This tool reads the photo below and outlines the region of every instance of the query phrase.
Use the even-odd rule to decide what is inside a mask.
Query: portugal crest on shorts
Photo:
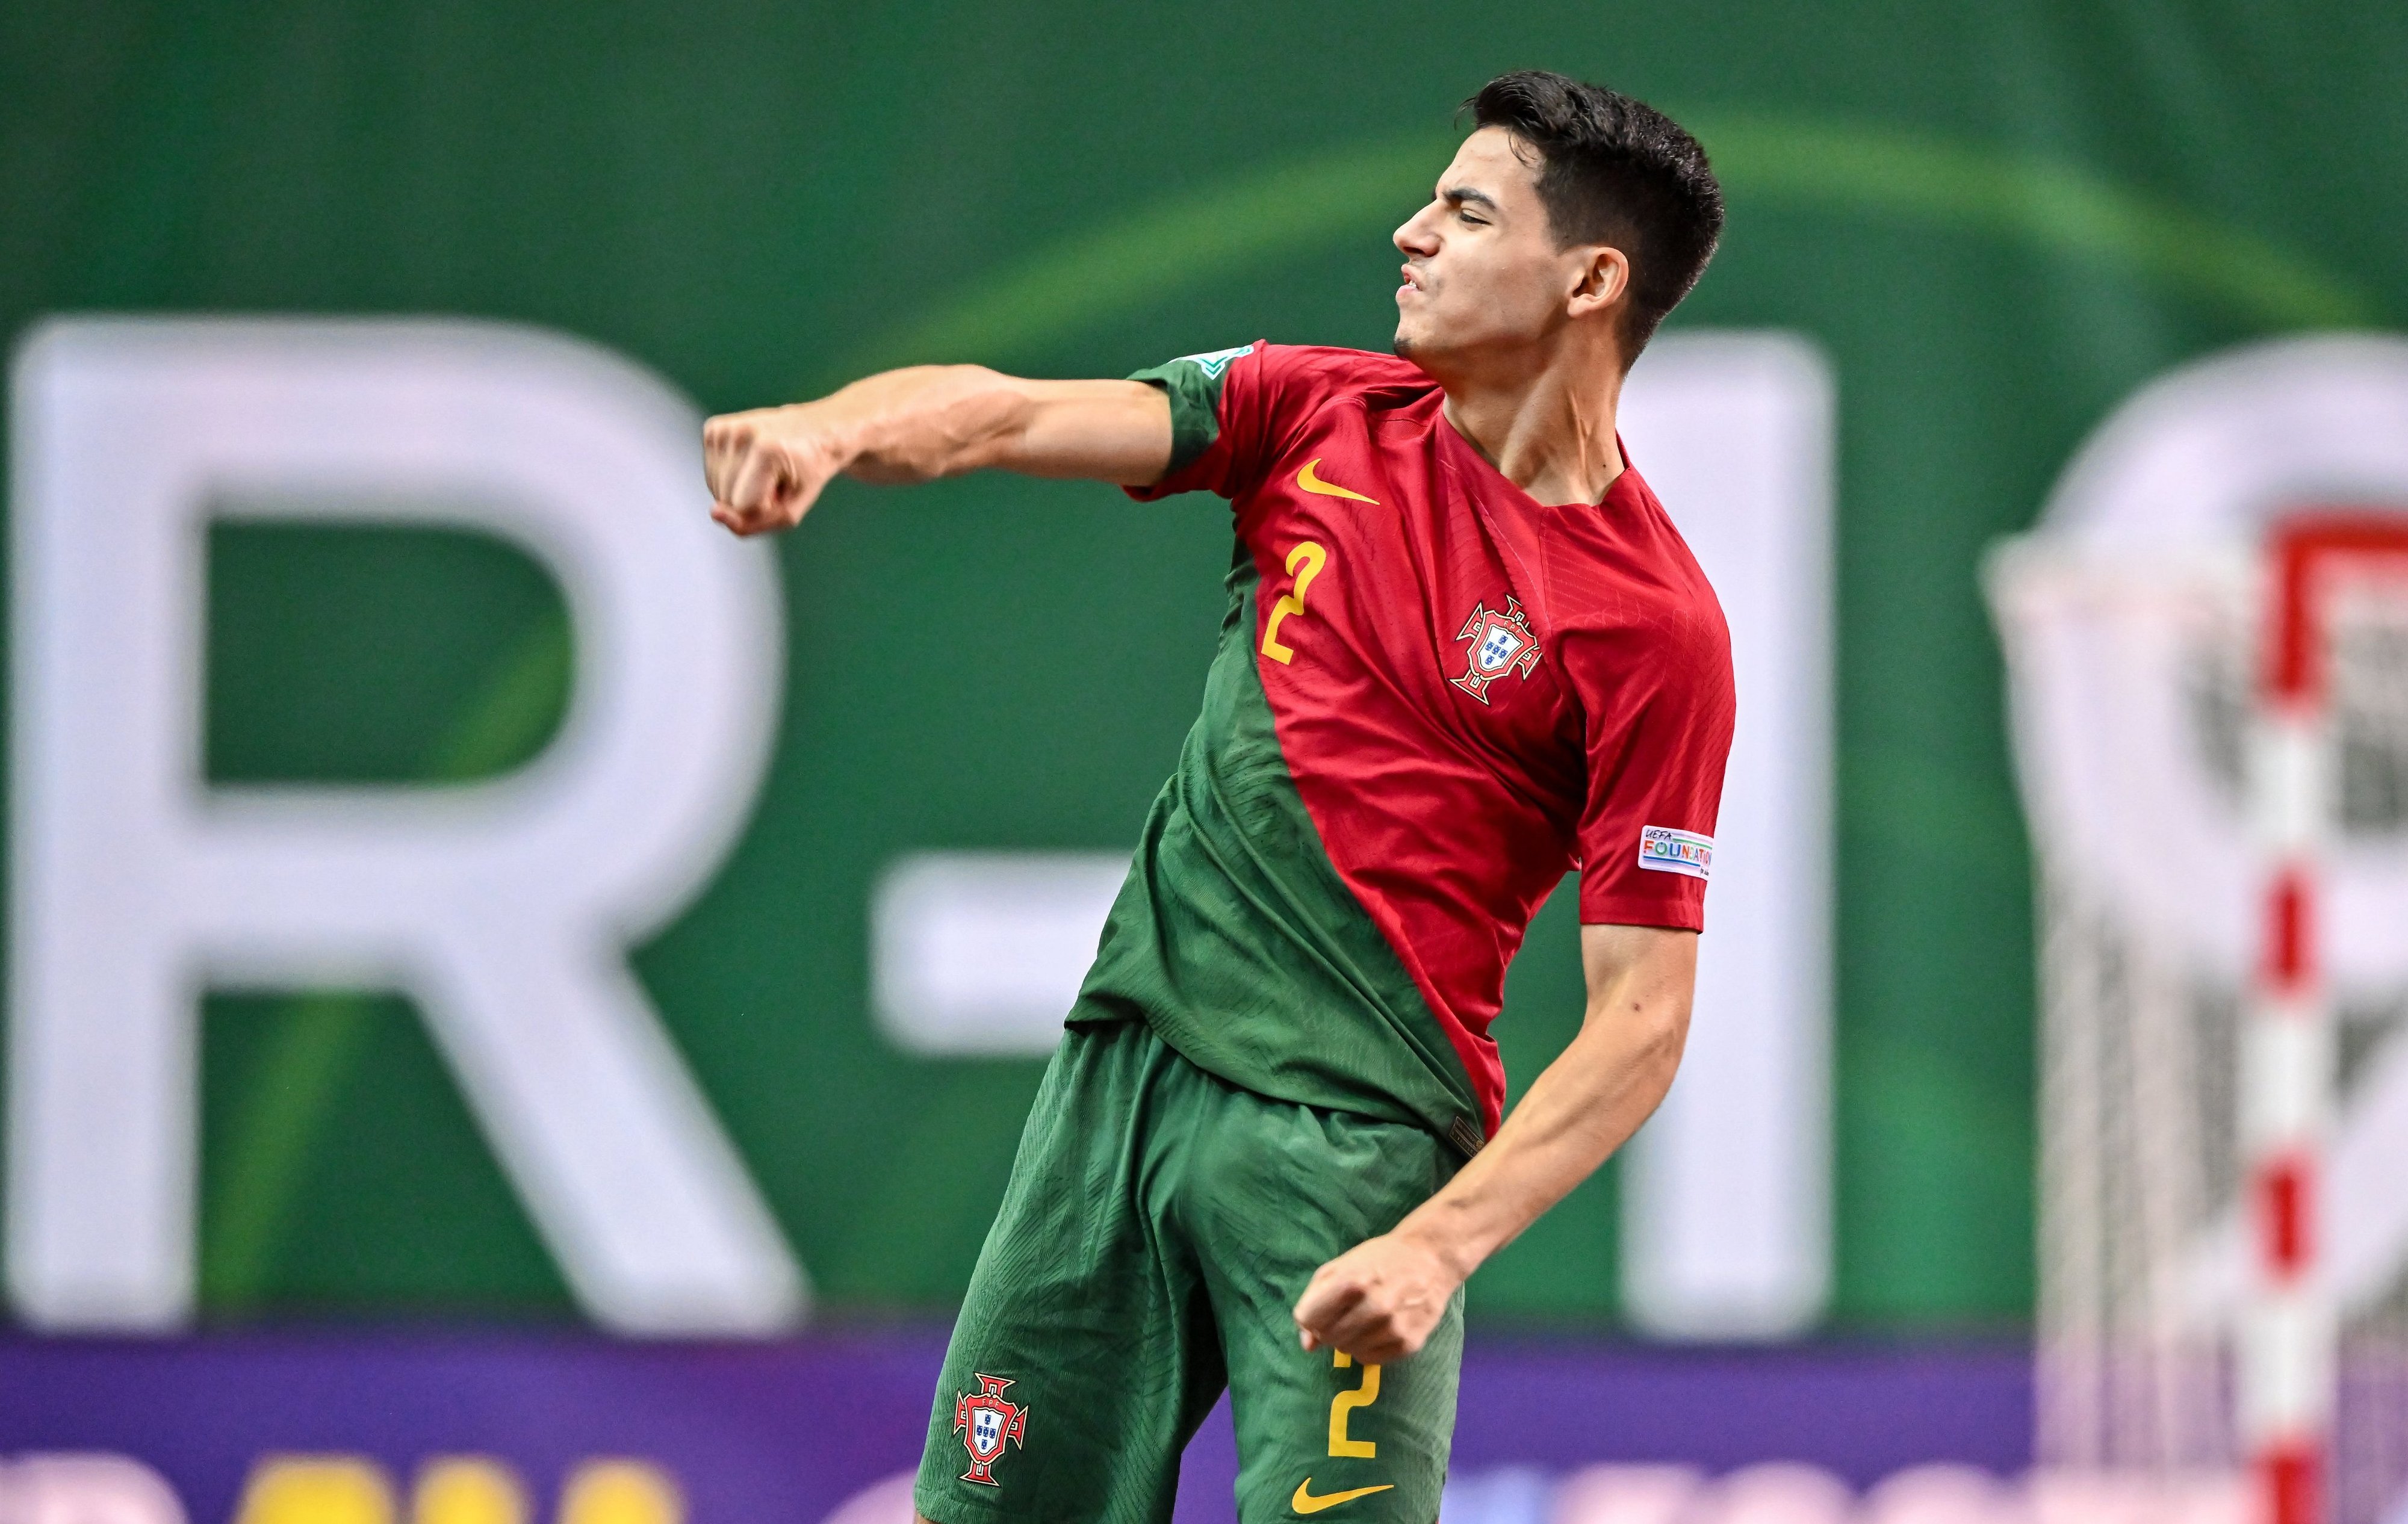
[[[1456,639],[1470,642],[1467,672],[1449,680],[1484,705],[1489,702],[1484,691],[1491,683],[1511,674],[1526,677],[1542,654],[1520,604],[1509,594],[1503,613],[1494,612],[1478,603]]]
[[[965,1394],[957,1399],[954,1431],[962,1434],[972,1463],[961,1480],[990,1486],[998,1486],[991,1468],[1005,1449],[1006,1442],[1024,1446],[1027,1408],[1005,1401],[1000,1394],[1013,1383],[1010,1379],[975,1373],[982,1389],[976,1395]]]

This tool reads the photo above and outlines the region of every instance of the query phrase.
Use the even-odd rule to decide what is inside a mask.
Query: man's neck
[[[1618,358],[1608,349],[1576,356],[1559,352],[1534,365],[1500,366],[1496,373],[1443,378],[1446,420],[1501,474],[1539,504],[1598,503],[1625,468],[1615,432],[1622,372]]]

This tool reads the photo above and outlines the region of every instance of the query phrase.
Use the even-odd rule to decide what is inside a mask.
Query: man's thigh
[[[1182,1205],[1222,1333],[1240,1459],[1238,1503],[1244,1524],[1264,1524],[1327,1514],[1331,1524],[1431,1524],[1437,1516],[1453,1433],[1462,1337],[1462,1295],[1458,1291],[1425,1349],[1403,1360],[1369,1368],[1329,1349],[1302,1350],[1291,1309],[1318,1266],[1394,1225],[1443,1184],[1456,1164],[1447,1147],[1422,1130],[1239,1094],[1200,1143]]]
[[[1462,1295],[1459,1289],[1429,1342],[1415,1355],[1385,1366],[1365,1366],[1334,1350],[1300,1351],[1294,1336],[1229,1349],[1230,1380],[1241,1461],[1238,1498],[1240,1519],[1254,1524],[1328,1514],[1332,1524],[1431,1524],[1437,1518],[1455,1424],[1462,1337]]]
[[[944,1363],[914,1494],[919,1514],[938,1524],[1145,1524],[1170,1515],[1179,1454],[1222,1389],[1224,1364],[1208,1299],[1191,1261],[1155,1220],[1160,1086],[1168,1065],[1180,1062],[1143,1026],[1071,1030],[1035,1102],[999,1213],[979,1259]]]

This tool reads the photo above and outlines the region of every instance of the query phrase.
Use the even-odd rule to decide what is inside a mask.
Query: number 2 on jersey
[[[1284,664],[1290,662],[1295,652],[1277,639],[1282,621],[1291,614],[1301,615],[1305,610],[1307,590],[1326,562],[1326,552],[1317,542],[1304,541],[1290,549],[1284,566],[1293,578],[1292,591],[1279,598],[1272,607],[1265,628],[1261,648],[1263,654]]]

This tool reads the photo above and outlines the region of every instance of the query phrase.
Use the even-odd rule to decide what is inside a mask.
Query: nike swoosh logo
[[[1309,1491],[1312,1478],[1308,1476],[1297,1488],[1291,1501],[1294,1511],[1300,1515],[1311,1515],[1365,1496],[1391,1489],[1395,1484],[1383,1484],[1337,1492],[1322,1496],[1313,1496]]]
[[[1306,491],[1380,506],[1376,500],[1345,488],[1329,483],[1320,478],[1315,472],[1321,459],[1316,457],[1304,464],[1296,477],[1297,484]]]

